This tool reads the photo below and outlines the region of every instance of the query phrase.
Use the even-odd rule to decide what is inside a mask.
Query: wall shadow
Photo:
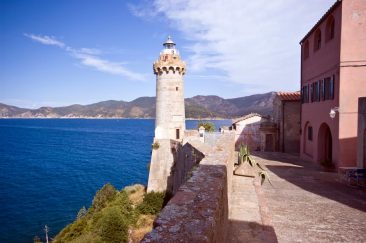
[[[258,242],[273,243],[277,243],[278,241],[275,231],[273,227],[260,224],[256,222],[244,221],[233,220],[229,220],[229,229],[227,233],[226,240],[227,243]]]
[[[170,170],[170,173],[167,179],[166,202],[170,200],[171,197],[178,191],[179,187],[183,184],[192,176],[192,172],[204,157],[204,154],[189,143],[186,143],[182,146],[181,144],[171,140],[171,152],[174,158],[172,166]]]
[[[323,167],[312,162],[303,161],[297,156],[281,153],[274,153],[256,152],[252,154],[260,159],[266,159],[262,163],[266,166],[268,170],[276,175],[280,178],[304,190],[343,204],[366,213],[366,190],[364,189],[351,187],[341,182],[337,173],[324,171]],[[280,184],[276,185],[276,181],[271,180],[275,187],[280,187]],[[273,160],[284,163],[271,162]]]

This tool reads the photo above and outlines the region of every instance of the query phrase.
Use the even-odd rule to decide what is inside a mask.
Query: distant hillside
[[[155,115],[155,97],[140,97],[130,102],[110,100],[87,105],[74,105],[62,107],[43,107],[36,109],[28,109],[15,107],[0,103],[0,117],[15,118],[15,117],[26,118],[31,118],[35,117],[44,118],[112,118],[116,117],[125,118],[153,118]],[[205,118],[214,117],[229,118],[238,117],[252,112],[256,112],[265,115],[272,113],[272,104],[275,93],[270,91],[270,93],[260,94],[231,99],[224,99],[218,96],[197,96],[185,99],[186,118]]]

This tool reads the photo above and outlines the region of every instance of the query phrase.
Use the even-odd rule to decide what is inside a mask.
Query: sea
[[[146,185],[148,177],[148,164],[150,160],[151,148],[154,132],[154,119],[0,119],[0,242],[32,242],[35,235],[45,241],[44,226],[48,225],[50,237],[54,236],[63,228],[74,220],[80,208],[90,206],[94,195],[105,183],[110,183],[118,189],[137,183]],[[199,121],[195,120],[186,120],[186,129],[195,129]],[[230,125],[231,120],[212,120],[217,128],[224,125]]]

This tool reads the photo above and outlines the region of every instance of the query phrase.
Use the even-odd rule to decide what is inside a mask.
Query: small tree
[[[214,132],[216,130],[215,125],[211,122],[206,122],[200,121],[197,126],[197,128],[201,127],[202,126],[204,127],[206,132]]]
[[[93,200],[92,205],[92,209],[98,211],[105,207],[107,203],[108,202],[112,201],[115,197],[117,193],[117,191],[114,186],[113,186],[109,183],[107,183],[97,192]]]

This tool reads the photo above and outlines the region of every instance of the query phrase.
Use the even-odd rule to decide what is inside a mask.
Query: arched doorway
[[[318,134],[318,160],[321,164],[328,165],[332,165],[333,162],[332,155],[333,150],[332,145],[332,135],[329,126],[325,123],[324,123],[320,126]]]

